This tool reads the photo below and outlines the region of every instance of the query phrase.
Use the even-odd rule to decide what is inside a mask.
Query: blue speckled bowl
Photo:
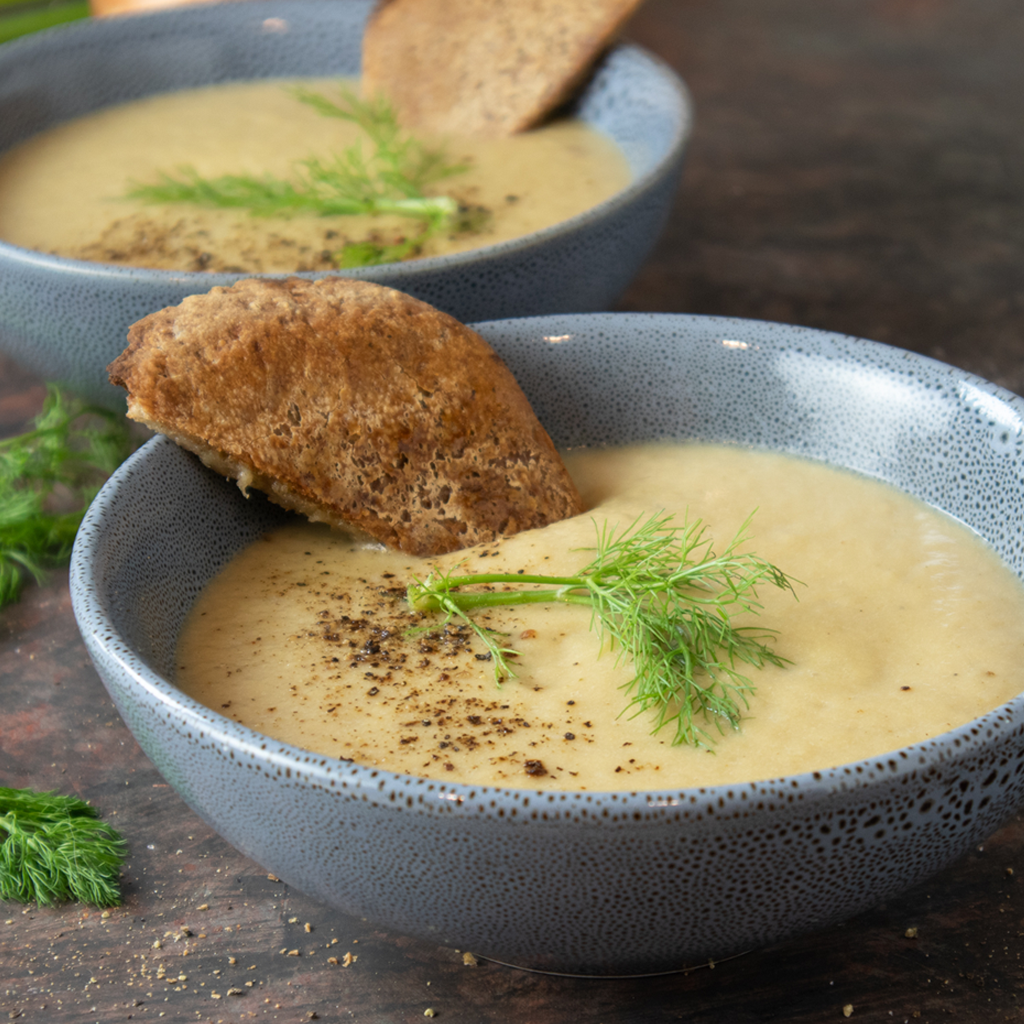
[[[283,513],[214,475],[168,441],[158,438],[133,457],[104,488],[81,529],[72,560],[73,606],[91,656],[129,727],[167,780],[225,838],[274,874],[322,901],[388,927],[513,964],[551,971],[609,975],[673,970],[819,928],[870,907],[943,867],[998,827],[1024,797],[1024,696],[946,735],[866,761],[786,778],[683,791],[551,793],[448,785],[335,761],[268,739],[189,700],[173,686],[174,647],[183,616],[208,578]],[[597,314],[494,322],[480,328],[516,374],[557,443],[564,446],[689,437],[769,448],[825,461],[891,482],[969,523],[1021,575],[1024,564],[1024,400],[954,368],[894,348],[817,331],[757,322],[675,315]]]
[[[636,46],[623,45],[609,55],[574,108],[577,115],[609,134],[625,152],[635,177],[630,187],[591,210],[547,230],[470,252],[344,273],[408,291],[464,321],[551,313],[580,313],[608,308],[633,277],[658,236],[674,195],[690,125],[690,105],[684,86],[670,69]],[[236,79],[298,75],[353,75],[359,72],[362,30],[370,0],[249,0],[245,3],[196,6],[131,17],[79,23],[0,46],[0,153],[44,128],[102,107],[153,93]],[[93,398],[123,408],[123,395],[106,382],[105,367],[123,349],[128,326],[148,313],[179,302],[183,297],[254,275],[159,271],[66,260],[0,242],[0,347],[43,377],[62,380]]]

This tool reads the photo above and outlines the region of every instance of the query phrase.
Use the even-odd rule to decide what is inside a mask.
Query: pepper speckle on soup
[[[179,649],[178,685],[208,706],[265,734],[318,752],[397,772],[476,784],[551,789],[626,790],[680,788],[782,776],[875,756],[962,725],[1024,690],[1024,587],[973,533],[943,514],[889,487],[845,471],[783,455],[716,446],[654,446],[568,453],[565,460],[590,510],[582,516],[428,563],[356,544],[342,535],[295,521],[242,553],[205,591],[186,622]],[[720,545],[733,536],[756,505],[748,546],[801,582],[797,597],[765,588],[756,625],[778,630],[776,648],[790,663],[750,672],[756,688],[737,730],[723,730],[712,752],[672,744],[671,729],[654,732],[651,717],[624,712],[632,666],[601,645],[585,608],[544,605],[488,610],[479,621],[502,632],[517,650],[516,677],[499,686],[477,640],[457,622],[410,635],[409,627],[425,625],[403,600],[407,583],[438,565],[465,563],[460,571],[571,573],[589,560],[597,523],[625,524],[661,508],[706,522]]]
[[[175,203],[164,206],[125,197],[133,185],[154,183],[187,167],[207,181],[226,175],[272,176],[289,182],[309,176],[304,163],[311,157],[325,165],[356,146],[362,160],[374,150],[356,124],[320,112],[295,98],[296,86],[312,89],[335,101],[340,93],[338,81],[268,81],[225,84],[160,95],[99,111],[36,135],[0,159],[0,238],[20,246],[71,258],[165,269],[258,273],[307,271],[339,267],[339,253],[351,244],[370,244],[385,249],[417,235],[419,221],[392,213],[318,216],[301,208],[290,214],[252,216],[246,210]],[[463,170],[427,185],[428,193],[450,196],[460,208],[450,225],[427,238],[409,255],[432,256],[467,250],[519,237],[584,212],[622,189],[630,181],[626,159],[610,139],[578,120],[560,120],[533,131],[501,140],[446,139],[422,140]]]

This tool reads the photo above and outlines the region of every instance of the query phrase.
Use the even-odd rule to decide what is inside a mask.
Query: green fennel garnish
[[[449,163],[442,150],[429,148],[401,130],[390,106],[383,99],[361,100],[344,88],[337,103],[308,88],[292,89],[294,97],[324,115],[358,124],[371,144],[368,152],[358,143],[326,159],[311,157],[298,161],[291,180],[265,175],[230,174],[210,179],[202,178],[193,167],[181,167],[175,175],[161,172],[157,184],[132,184],[127,196],[152,204],[183,203],[207,207],[244,209],[256,216],[394,214],[409,218],[417,226],[400,240],[389,244],[372,240],[348,243],[334,255],[341,269],[397,261],[417,253],[428,239],[446,230],[469,230],[476,225],[449,195],[427,195],[427,188],[468,168],[465,164]]]
[[[49,385],[42,410],[29,431],[0,441],[0,608],[16,600],[29,577],[41,582],[49,569],[67,562],[83,513],[108,474],[120,464],[131,450],[130,434],[124,416],[64,395],[55,385]]]
[[[736,614],[760,612],[757,588],[762,583],[795,593],[793,580],[769,562],[737,550],[747,539],[750,517],[723,552],[717,555],[701,521],[673,523],[672,516],[662,513],[634,523],[617,535],[607,524],[599,528],[596,557],[576,574],[563,577],[514,573],[433,573],[407,587],[407,600],[416,611],[444,613],[446,623],[455,617],[466,622],[482,640],[492,659],[498,684],[516,675],[509,662],[519,653],[504,644],[497,633],[480,625],[468,613],[481,608],[551,602],[588,606],[591,610],[591,627],[623,658],[630,658],[635,675],[625,686],[634,715],[653,711],[655,732],[674,722],[674,743],[709,748],[714,739],[701,722],[714,722],[720,734],[726,726],[736,729],[755,687],[739,666],[783,665],[789,662],[772,650],[775,630],[733,624]],[[462,590],[480,586],[503,589]]]
[[[77,900],[101,907],[120,904],[119,872],[126,853],[125,841],[114,828],[99,820],[94,808],[77,797],[46,792],[0,787],[0,899],[45,905],[65,900]]]

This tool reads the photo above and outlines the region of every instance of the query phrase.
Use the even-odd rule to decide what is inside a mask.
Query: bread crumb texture
[[[480,335],[448,315],[402,292],[367,282],[331,277],[317,281],[250,279],[196,296],[143,318],[130,328],[127,349],[107,367],[112,382],[127,389],[129,416],[166,435],[245,488],[260,488],[279,504],[336,527],[356,528],[389,547],[423,557],[452,551],[566,518],[582,511],[581,500],[555,448],[508,368]]]
[[[417,132],[499,138],[536,126],[573,95],[589,75],[597,58],[609,47],[641,0],[475,0],[462,0],[455,6],[448,0],[389,0],[376,6],[365,30],[362,51],[362,83],[365,94],[382,93],[392,103],[403,126]]]

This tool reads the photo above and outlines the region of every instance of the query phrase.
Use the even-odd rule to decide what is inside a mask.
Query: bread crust
[[[375,7],[365,29],[362,50],[362,84],[365,95],[384,94],[393,105],[402,126],[416,132],[500,138],[535,126],[571,97],[589,74],[597,58],[611,43],[642,0],[457,0],[386,0]]]
[[[423,557],[452,551],[562,519],[582,511],[579,495],[552,443],[506,365],[477,333],[426,303],[395,290],[367,282],[331,277],[317,281],[252,279],[195,296],[145,317],[130,328],[127,349],[107,367],[112,382],[128,390],[128,415],[169,436],[241,485],[265,490],[275,502],[334,525],[354,527],[390,547]]]

